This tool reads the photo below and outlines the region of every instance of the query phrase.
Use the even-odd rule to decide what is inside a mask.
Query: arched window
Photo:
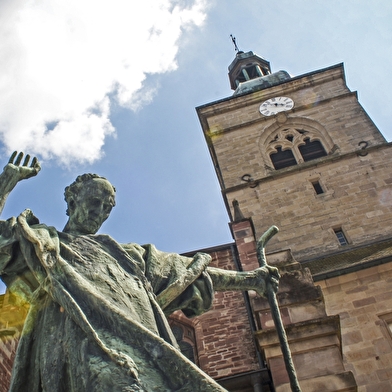
[[[296,165],[303,162],[307,162],[328,155],[322,143],[316,137],[312,135],[313,132],[303,129],[287,128],[285,129],[281,129],[270,135],[268,146],[266,151],[269,156],[274,168],[277,170]]]
[[[276,170],[295,165],[297,164],[296,160],[291,150],[290,149],[283,151],[282,152],[282,147],[278,146],[276,149],[277,152],[270,154],[270,157],[273,164]]]
[[[310,138],[305,138],[307,139],[304,139],[305,144],[304,145],[300,145],[298,148],[305,162],[322,157],[327,155],[326,151],[325,150],[320,141],[316,140],[314,141],[310,141]]]

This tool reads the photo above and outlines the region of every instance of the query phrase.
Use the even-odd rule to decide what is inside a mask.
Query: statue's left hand
[[[29,241],[34,246],[35,252],[42,264],[47,269],[53,268],[60,256],[60,243],[56,228],[42,224],[38,224],[38,220],[31,211],[27,209],[17,217],[18,228],[17,229],[19,234]]]
[[[14,176],[16,176],[16,181],[18,182],[24,179],[27,179],[37,175],[41,168],[41,167],[36,157],[32,159],[30,166],[29,167],[30,155],[26,155],[26,156],[22,165],[21,164],[24,155],[22,151],[18,154],[16,150],[11,156],[8,163],[4,169],[6,171],[10,173]]]
[[[279,285],[280,274],[278,269],[275,267],[271,266],[267,266],[268,272],[269,270],[269,274],[268,278],[273,288],[275,293],[278,291]]]

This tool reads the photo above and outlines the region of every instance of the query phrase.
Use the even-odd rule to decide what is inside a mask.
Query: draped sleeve
[[[131,255],[136,253],[142,256],[144,273],[150,284],[160,306],[167,315],[177,310],[181,310],[188,317],[193,317],[202,314],[210,309],[214,295],[213,285],[210,277],[205,270],[211,260],[210,256],[204,253],[198,253],[193,257],[187,257],[172,253],[168,253],[157,250],[155,246],[150,244],[142,246],[135,244],[122,244],[125,251]]]
[[[12,218],[6,221],[0,221],[0,274],[3,275],[8,264],[12,257],[13,249],[13,245],[16,241],[13,234],[13,230],[15,223],[15,218]]]

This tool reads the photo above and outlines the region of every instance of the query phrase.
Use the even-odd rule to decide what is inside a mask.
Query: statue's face
[[[76,198],[69,207],[69,232],[76,234],[94,234],[98,231],[102,224],[109,216],[112,209],[115,204],[115,194],[113,188],[107,180],[95,178],[86,182]]]

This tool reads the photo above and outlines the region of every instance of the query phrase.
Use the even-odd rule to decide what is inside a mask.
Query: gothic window
[[[266,151],[275,169],[277,170],[298,164],[303,162],[307,162],[328,155],[321,141],[317,139],[320,137],[314,134],[314,132],[302,129],[288,128],[286,129],[281,129],[270,135],[268,145]]]
[[[325,150],[320,141],[316,140],[311,142],[309,137],[304,140],[305,144],[304,145],[300,145],[298,148],[301,154],[303,159],[305,162],[322,157],[327,155],[326,151]]]
[[[291,166],[298,164],[297,163],[292,151],[289,149],[284,151],[283,152],[281,147],[280,146],[276,148],[277,152],[273,153],[270,155],[272,163],[273,163],[274,167],[276,170]]]

